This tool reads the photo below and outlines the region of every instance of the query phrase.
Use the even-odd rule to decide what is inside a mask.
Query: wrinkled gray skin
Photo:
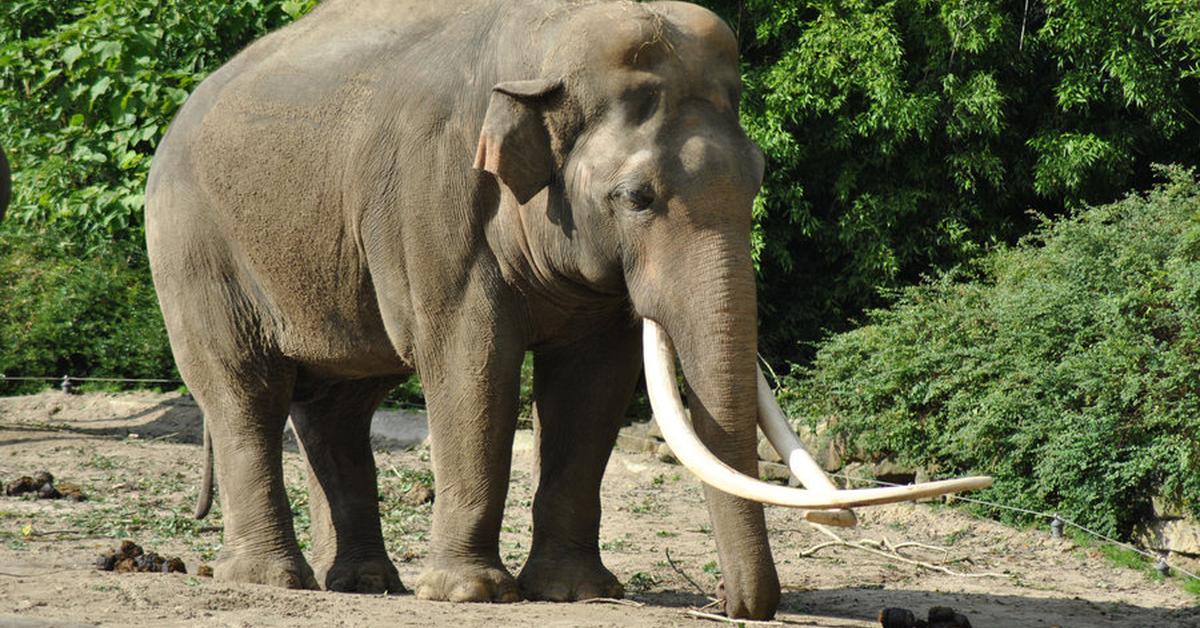
[[[226,532],[217,579],[370,593],[403,589],[382,543],[369,419],[388,389],[416,370],[428,396],[436,490],[429,568],[414,585],[419,598],[466,601],[564,600],[621,595],[620,583],[601,563],[598,547],[599,482],[641,366],[639,317],[658,320],[674,339],[690,388],[690,405],[699,434],[720,458],[754,475],[756,307],[749,243],[752,200],[760,184],[764,160],[738,125],[739,80],[734,37],[726,25],[706,10],[683,3],[327,0],[311,16],[258,41],[205,81],[182,109],[154,159],[147,192],[147,239],[155,281],[179,369],[203,409],[214,451]],[[780,593],[760,506],[707,488],[730,616],[760,619],[774,614]],[[530,557],[515,580],[502,565],[497,545],[517,414],[519,370],[525,350],[532,350],[540,465]],[[313,544],[311,570],[296,544],[281,472],[281,431],[290,412],[308,462]]]

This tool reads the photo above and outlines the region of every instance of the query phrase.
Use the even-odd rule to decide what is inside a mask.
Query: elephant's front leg
[[[540,350],[535,353],[534,392],[539,441],[540,478],[533,508],[534,527],[531,554],[519,577],[522,594],[531,599],[567,601],[599,597],[620,597],[623,593],[620,583],[601,562],[598,544],[600,520],[600,483],[623,416],[633,392],[640,369],[640,334],[623,320],[614,327],[567,346]]]
[[[515,581],[499,557],[499,533],[510,473],[512,444],[518,409],[520,368],[525,349],[513,338],[494,333],[491,337],[445,339],[442,353],[422,360],[421,376],[428,403],[432,461],[434,469],[436,498],[434,502],[430,565],[415,587],[417,598],[448,601],[513,602],[521,600]],[[463,326],[477,333],[480,326]]]

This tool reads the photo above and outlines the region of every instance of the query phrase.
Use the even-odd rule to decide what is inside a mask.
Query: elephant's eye
[[[622,208],[633,211],[643,211],[650,208],[654,204],[655,196],[653,191],[648,185],[622,184],[612,190],[608,196],[613,203]]]

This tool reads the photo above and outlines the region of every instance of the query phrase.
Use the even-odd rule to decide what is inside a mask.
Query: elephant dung
[[[911,610],[902,608],[886,608],[881,610],[878,616],[878,620],[883,628],[971,628],[971,624],[966,616],[951,608],[938,606],[930,608],[927,619],[918,619]]]
[[[78,485],[64,482],[56,486],[54,482],[54,476],[46,471],[41,471],[32,476],[23,476],[5,486],[5,494],[9,496],[17,496],[32,493],[41,499],[58,499],[63,498],[73,501],[82,501],[86,498]]]
[[[121,573],[187,573],[183,562],[179,557],[169,558],[163,557],[153,552],[146,552],[142,547],[130,540],[124,540],[117,549],[108,552],[97,557],[94,564],[99,570]]]

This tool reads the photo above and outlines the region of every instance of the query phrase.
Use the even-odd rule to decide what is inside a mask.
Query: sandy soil
[[[79,483],[91,498],[82,503],[0,496],[0,625],[30,626],[91,624],[277,626],[297,625],[616,626],[702,625],[706,622],[685,613],[708,602],[687,578],[710,592],[718,577],[713,545],[698,483],[682,469],[643,454],[615,453],[604,484],[605,512],[601,536],[606,564],[626,583],[628,603],[476,605],[421,602],[409,595],[375,596],[293,591],[218,582],[192,575],[114,574],[91,567],[95,556],[128,537],[161,554],[182,556],[191,574],[214,557],[221,543],[219,510],[201,523],[189,519],[199,477],[199,413],[190,401],[175,395],[46,394],[0,399],[0,477],[6,481],[46,469],[60,480]],[[908,607],[923,616],[930,606],[947,605],[965,613],[976,627],[1117,626],[1200,626],[1200,598],[1181,589],[1179,579],[1155,580],[1141,571],[1113,566],[1098,550],[1051,538],[1044,530],[1018,530],[937,505],[915,504],[861,510],[862,526],[842,533],[845,538],[917,542],[945,548],[945,552],[913,547],[909,556],[940,562],[961,573],[1000,575],[968,577],[941,574],[858,550],[830,546],[804,558],[801,552],[829,539],[789,511],[771,508],[768,518],[784,591],[779,621],[784,625],[845,627],[878,626],[874,618],[883,606]],[[381,440],[377,444],[385,534],[402,578],[410,584],[423,569],[430,505],[405,505],[401,497],[411,486],[428,481],[428,452],[401,449]],[[524,560],[529,542],[532,456],[529,432],[519,437],[502,541],[502,556],[515,573]],[[307,543],[301,459],[290,446],[285,463],[302,543]]]

